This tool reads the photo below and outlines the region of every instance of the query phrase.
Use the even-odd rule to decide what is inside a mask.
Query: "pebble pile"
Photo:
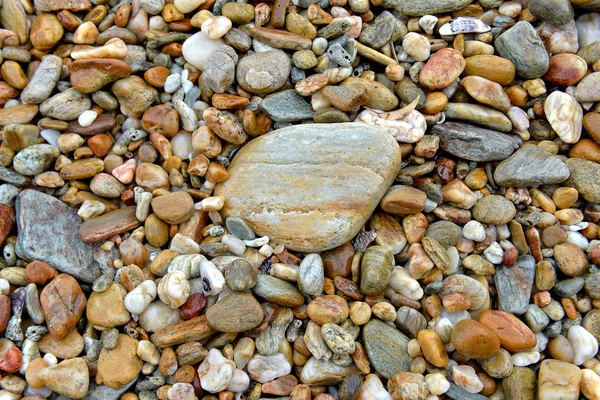
[[[1,0],[0,17],[0,400],[269,400],[600,400],[600,93],[600,0]]]

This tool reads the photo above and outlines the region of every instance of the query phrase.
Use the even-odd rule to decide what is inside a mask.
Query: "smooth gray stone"
[[[61,272],[67,273],[84,282],[91,283],[105,271],[113,271],[113,261],[117,255],[116,248],[107,253],[98,244],[84,243],[79,236],[79,227],[83,221],[81,217],[77,215],[77,210],[58,199],[46,194],[33,190],[25,190],[17,197],[15,210],[18,229],[18,234],[15,248],[18,256],[28,260],[38,260],[48,263]]]
[[[474,126],[468,124],[453,122],[447,122],[442,124],[434,126],[432,130],[433,135],[440,137],[440,147],[445,151],[455,156],[472,161],[483,162],[503,160],[510,156],[514,152],[515,141],[509,136],[499,132]]]
[[[365,349],[372,366],[383,377],[388,379],[400,372],[406,372],[410,370],[411,358],[408,354],[407,347],[409,340],[402,332],[382,321],[377,319],[372,319],[364,326],[362,336]]]
[[[553,184],[561,183],[569,178],[570,172],[566,164],[557,157],[534,144],[526,144],[512,155],[498,165],[494,173],[494,179],[496,183],[501,186],[512,187],[536,187],[540,185]]]
[[[576,294],[583,288],[585,284],[585,280],[581,277],[573,277],[575,278],[565,279],[560,281],[556,283],[552,289],[552,292],[558,296],[563,297],[570,297]]]
[[[312,119],[314,114],[314,112],[310,104],[305,101],[295,90],[289,89],[269,95],[260,103],[260,108],[275,121],[280,122],[297,122]]]
[[[0,181],[1,181],[18,186],[25,186],[30,183],[30,179],[14,171],[4,167],[0,165]]]
[[[499,309],[510,313],[519,315],[524,314],[527,310],[535,276],[536,264],[535,259],[529,255],[523,255],[518,257],[517,262],[511,267],[497,266],[494,278],[498,295],[499,305]]]
[[[495,41],[495,47],[499,55],[512,61],[519,76],[526,79],[532,79],[539,78],[546,73],[549,67],[549,57],[542,41],[532,25],[528,22],[524,21],[520,21],[500,35]]]

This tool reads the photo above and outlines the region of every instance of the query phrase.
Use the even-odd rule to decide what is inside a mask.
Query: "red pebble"
[[[181,316],[184,320],[188,320],[193,318],[199,315],[201,311],[205,308],[207,302],[205,297],[201,293],[196,293],[189,296],[186,302],[180,307],[179,311]]]
[[[17,348],[13,347],[6,352],[0,359],[0,370],[4,371],[10,374],[14,373],[18,371],[22,365],[22,355],[21,351]]]

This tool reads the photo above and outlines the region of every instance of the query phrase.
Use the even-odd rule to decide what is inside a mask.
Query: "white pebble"
[[[209,38],[214,40],[223,37],[232,27],[232,23],[230,19],[224,16],[215,16],[204,21],[201,27],[201,31]]]
[[[190,292],[190,285],[184,273],[180,271],[172,271],[174,272],[169,272],[163,277],[158,286],[158,295],[160,300],[172,308],[178,308],[188,299]]]
[[[164,84],[164,91],[167,93],[174,93],[181,85],[181,75],[179,74],[172,74],[167,77],[167,78]]]
[[[277,378],[288,374],[291,372],[291,366],[284,354],[278,353],[271,356],[265,356],[257,353],[247,364],[247,369],[250,377],[262,384],[272,381]]]
[[[579,248],[584,249],[588,246],[589,242],[589,240],[579,232],[573,232],[569,231],[571,232],[567,232],[567,242],[572,243],[579,247]]]
[[[256,238],[252,240],[244,240],[244,243],[249,247],[261,247],[269,243],[269,238],[268,236],[264,236],[262,237]]]
[[[486,259],[493,264],[501,264],[503,258],[504,252],[502,248],[499,243],[495,242],[492,242],[483,252]]]
[[[206,296],[211,295],[215,295],[221,293],[225,285],[225,279],[223,275],[211,261],[202,261],[200,264],[200,277],[208,283],[210,290],[204,292],[203,294]]]
[[[392,272],[389,283],[389,287],[390,286],[399,293],[413,300],[419,300],[424,296],[424,292],[419,282],[410,276],[408,271],[402,267],[396,267]]]
[[[200,251],[200,247],[198,243],[191,238],[187,236],[178,233],[172,238],[170,246],[170,250],[174,250],[181,254],[198,254]]]
[[[220,196],[216,196],[214,197],[210,197],[202,200],[202,201],[195,204],[194,207],[196,210],[211,211],[219,211],[223,207],[224,203],[224,198]]]
[[[240,369],[235,369],[233,376],[226,389],[230,391],[235,393],[244,392],[249,386],[250,381],[247,373]]]
[[[144,311],[148,306],[157,296],[157,287],[154,281],[150,280],[146,280],[140,284],[127,294],[124,300],[125,307],[130,313],[138,315]]]
[[[359,389],[358,395],[355,400],[392,400],[392,398],[388,391],[385,388],[378,376],[374,374],[368,374],[364,379]]]
[[[452,368],[452,379],[456,385],[470,393],[479,393],[483,388],[483,384],[477,375],[473,367],[466,365],[462,365]]]
[[[226,234],[221,238],[221,242],[228,245],[228,251],[236,255],[242,255],[246,250],[246,246],[244,242],[240,239],[230,234]]]
[[[40,135],[45,139],[47,143],[57,148],[59,147],[58,142],[58,138],[61,134],[61,132],[57,130],[51,129],[44,129],[40,131]]]
[[[87,110],[80,114],[78,118],[78,123],[83,127],[87,127],[91,125],[96,119],[98,115],[99,114],[95,111],[91,110]]]
[[[540,359],[540,353],[536,351],[529,351],[525,352],[521,352],[515,353],[511,355],[513,364],[514,366],[523,367],[531,365],[537,363]]]
[[[427,385],[427,387],[430,393],[437,396],[445,393],[449,390],[450,386],[449,382],[443,374],[439,373],[432,373],[425,376],[425,380]]]
[[[404,38],[402,42],[402,47],[405,53],[417,61],[425,61],[429,58],[430,54],[431,46],[428,39],[426,37],[414,32],[409,32]]]
[[[573,347],[574,355],[573,364],[580,365],[589,359],[595,356],[598,351],[598,343],[595,337],[582,326],[572,326],[568,332],[567,338]]]
[[[259,253],[265,257],[270,257],[273,253],[273,249],[270,245],[266,244],[259,249]]]
[[[216,393],[225,390],[232,379],[235,369],[235,363],[232,361],[224,357],[219,350],[213,348],[209,351],[207,356],[200,365],[197,370],[202,389],[209,392]]]
[[[483,241],[485,238],[485,230],[483,226],[479,221],[472,220],[465,224],[462,231],[463,236],[467,239],[472,240],[479,242]]]

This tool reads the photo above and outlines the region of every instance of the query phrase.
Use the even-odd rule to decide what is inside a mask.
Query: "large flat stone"
[[[526,144],[511,156],[499,164],[494,173],[494,179],[497,184],[501,186],[514,187],[529,187],[547,184],[553,184],[560,183],[566,180],[570,176],[569,168],[559,158],[535,145],[530,144]]]
[[[113,261],[117,251],[109,252],[102,250],[99,245],[84,243],[79,236],[78,230],[83,221],[77,214],[76,209],[72,208],[62,201],[51,196],[34,190],[25,190],[17,197],[16,209],[18,233],[16,247],[17,256],[27,260],[38,260],[46,262],[60,271],[71,275],[84,282],[90,283],[104,271],[112,270]]]
[[[347,242],[357,234],[390,186],[400,167],[400,150],[393,137],[380,128],[356,123],[337,124],[309,124],[287,127],[255,139],[242,148],[233,160],[229,168],[230,178],[216,187],[215,195],[225,197],[224,216],[242,217],[258,235],[268,235],[292,250],[307,252],[319,252],[337,247]]]
[[[400,372],[406,372],[410,370],[411,358],[408,354],[407,349],[409,338],[397,329],[378,319],[372,319],[363,327],[362,337],[366,352],[370,362],[379,375],[387,379]]]

